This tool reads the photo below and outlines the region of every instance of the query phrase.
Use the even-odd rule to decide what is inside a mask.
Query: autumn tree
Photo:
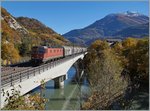
[[[19,60],[20,58],[18,50],[16,49],[15,48],[13,44],[6,41],[5,43],[4,41],[1,47],[1,58],[4,60],[8,60],[13,62],[13,63]]]
[[[130,38],[130,37],[126,39],[122,42],[123,47],[128,48],[130,48],[136,46],[138,40],[134,38]]]
[[[91,91],[92,94],[82,108],[84,109],[93,110],[107,109],[107,106],[109,106],[114,98],[119,96],[120,95],[125,91],[127,84],[127,82],[121,77],[121,73],[123,69],[123,68],[120,63],[120,61],[116,58],[115,53],[111,50],[106,42],[100,41],[95,41],[91,46],[89,52],[86,57],[85,60],[86,64],[87,62],[86,71],[88,75],[91,89],[92,93]]]
[[[30,37],[26,37],[26,39],[24,38],[22,39],[22,43],[20,44],[19,51],[21,56],[26,56],[30,53],[31,49],[32,42]]]
[[[149,61],[149,39],[147,38],[138,39],[136,38],[129,38],[125,39],[123,42],[116,44],[113,48],[113,49],[117,55],[117,57],[121,60],[124,67],[124,69],[128,70],[130,77],[134,85],[134,82],[141,81],[145,82],[145,80],[146,80],[148,84],[148,77],[149,69],[148,71],[149,64],[148,59]]]
[[[130,51],[127,58],[128,60],[128,62],[127,67],[130,72],[131,79],[134,81],[135,78],[139,80],[137,81],[141,81],[146,82],[148,83],[149,73],[149,40],[147,39],[141,39],[140,41],[139,39],[135,47],[130,50]]]
[[[94,50],[98,51],[102,50],[107,49],[109,48],[109,44],[105,41],[97,40],[91,44],[90,49],[94,49]]]
[[[88,55],[86,57],[86,61],[83,62],[85,62],[85,66],[88,67],[87,65],[93,62],[93,58],[95,61],[95,58],[101,55],[102,50],[107,49],[109,49],[110,48],[107,42],[99,40],[96,40],[96,41],[92,43],[90,47],[88,48],[89,52],[88,50]]]

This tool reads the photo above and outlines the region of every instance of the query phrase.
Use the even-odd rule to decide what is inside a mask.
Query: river
[[[44,97],[49,100],[48,101],[46,104],[45,110],[80,110],[80,107],[83,102],[84,102],[84,98],[88,96],[86,95],[89,95],[89,89],[86,77],[84,75],[84,78],[81,85],[80,85],[77,83],[72,81],[76,73],[76,69],[73,67],[71,67],[67,74],[67,78],[68,78],[64,83],[64,88],[62,89],[55,89],[54,86],[54,81],[52,80],[48,81],[46,84],[45,90],[43,92]],[[39,87],[37,87],[28,94],[40,93],[41,91]]]

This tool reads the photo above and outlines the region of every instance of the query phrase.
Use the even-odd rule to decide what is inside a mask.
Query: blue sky
[[[47,26],[51,28],[60,34],[63,34],[73,29],[78,29],[83,28],[91,24],[97,20],[98,20],[111,13],[117,13],[129,11],[136,11],[145,15],[148,15],[148,2],[133,2],[129,1],[123,2],[101,2],[103,1],[95,2],[49,2],[28,2],[30,1],[22,2],[6,1],[1,3],[2,7],[3,7],[9,11],[13,16],[17,17],[21,16],[33,18],[37,19],[43,23]]]

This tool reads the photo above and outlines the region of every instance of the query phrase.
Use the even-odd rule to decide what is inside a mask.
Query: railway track
[[[16,73],[29,69],[33,68],[32,67],[30,63],[31,62],[24,62],[26,63],[22,63],[14,65],[3,67],[1,67],[1,76],[12,74]]]
[[[1,76],[9,75],[10,74],[14,74],[28,69],[31,69],[33,67],[3,67],[1,70]]]

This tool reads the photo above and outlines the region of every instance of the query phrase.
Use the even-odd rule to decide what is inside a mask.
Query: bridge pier
[[[54,79],[54,87],[57,88],[64,88],[64,80],[66,80],[66,75],[64,75],[59,77],[58,77]]]
[[[76,74],[74,78],[73,82],[79,82],[77,83],[81,84],[83,80],[84,68],[83,62],[81,58],[80,60],[78,60],[75,64],[74,62],[74,66],[76,69]]]

